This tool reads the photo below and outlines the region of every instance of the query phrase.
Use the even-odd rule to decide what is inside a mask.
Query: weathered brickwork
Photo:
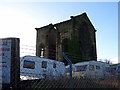
[[[76,16],[71,16],[71,19],[66,21],[61,22],[53,25],[54,24],[50,24],[46,26],[39,28],[35,28],[37,31],[36,51],[36,55],[41,57],[53,59],[58,61],[62,61],[66,63],[67,65],[67,63],[63,58],[61,54],[61,52],[65,52],[67,56],[71,59],[72,63],[74,63],[84,61],[97,60],[96,43],[96,37],[95,33],[96,31],[94,27],[90,21],[86,13],[83,13],[83,14]]]

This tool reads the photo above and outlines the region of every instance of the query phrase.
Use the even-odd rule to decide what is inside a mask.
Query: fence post
[[[64,52],[62,52],[62,56],[66,59],[69,64],[70,62],[70,86],[71,90],[72,90],[73,87],[72,82],[72,63],[68,57],[66,56]]]

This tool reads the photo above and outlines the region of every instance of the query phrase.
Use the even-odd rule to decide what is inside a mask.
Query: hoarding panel
[[[11,65],[10,67],[11,63],[11,40],[0,40],[0,63],[1,61],[0,66],[0,70],[3,70],[1,71],[2,77],[1,76],[2,79],[2,83],[4,83],[9,84],[10,82],[10,73]]]
[[[2,67],[0,67],[0,90],[2,89]],[[0,51],[0,66],[2,66],[2,55],[1,57],[2,51]],[[2,41],[0,39],[0,48],[2,48]]]

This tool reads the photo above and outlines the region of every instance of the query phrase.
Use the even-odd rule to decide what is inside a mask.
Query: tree
[[[107,59],[103,60],[108,64],[112,64],[113,63],[109,60]]]

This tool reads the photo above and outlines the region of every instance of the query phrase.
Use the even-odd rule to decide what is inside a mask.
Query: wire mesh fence
[[[37,88],[35,89],[39,88],[37,89],[44,88],[49,88],[47,89],[52,88],[70,88],[70,79],[68,78],[62,79],[64,78],[60,78],[57,80],[51,79],[53,80],[45,79],[38,79],[32,80],[34,79],[30,80],[24,80],[19,82],[19,88],[30,88],[34,89]],[[111,78],[113,79],[109,78],[102,80],[95,79],[81,78],[73,78],[73,87],[74,89],[77,88],[75,89],[80,88],[120,88],[120,80],[117,79],[119,78],[113,78],[115,77]]]
[[[38,57],[34,56],[25,56],[20,58],[20,74],[19,79],[21,80],[14,82],[16,81],[9,83],[11,84],[3,84],[3,89],[6,88],[12,88],[10,89],[19,88],[41,89],[45,89],[58,88],[56,89],[63,88],[71,88],[71,84],[70,69],[68,71],[67,67],[69,66],[65,66],[65,63],[61,61],[61,62],[59,61],[48,59]],[[81,75],[74,76],[74,68],[72,68],[72,88],[76,89],[79,88],[120,88],[120,77],[113,76],[109,76],[106,78],[98,78],[100,79],[94,78],[90,78],[79,76]],[[12,72],[13,73],[15,73],[15,67]],[[30,50],[34,52],[36,50],[31,49]],[[26,49],[25,49],[26,51],[30,49]],[[19,77],[14,77],[14,76],[12,77],[17,78]],[[78,57],[74,57],[75,59]],[[14,66],[13,63],[12,65]],[[73,57],[72,55],[71,57]]]
[[[28,89],[26,88],[30,89],[28,88],[33,89],[45,89],[56,88],[60,89],[58,88],[70,88],[70,79],[67,78],[63,79],[62,78],[57,80],[51,79],[53,80],[43,79],[35,79],[27,80],[23,80],[19,82],[18,83],[17,89],[18,88],[24,88]],[[117,88],[115,89],[120,88],[120,80],[116,79],[118,78],[112,78],[111,80],[111,78],[103,80],[92,79],[84,78],[73,78],[73,87],[74,89],[83,88]],[[9,86],[6,87],[9,88],[7,87],[12,88],[14,89],[14,87]]]
[[[31,46],[29,45],[22,44],[20,47],[20,56],[31,55],[35,56],[36,54],[36,46],[32,45]]]

